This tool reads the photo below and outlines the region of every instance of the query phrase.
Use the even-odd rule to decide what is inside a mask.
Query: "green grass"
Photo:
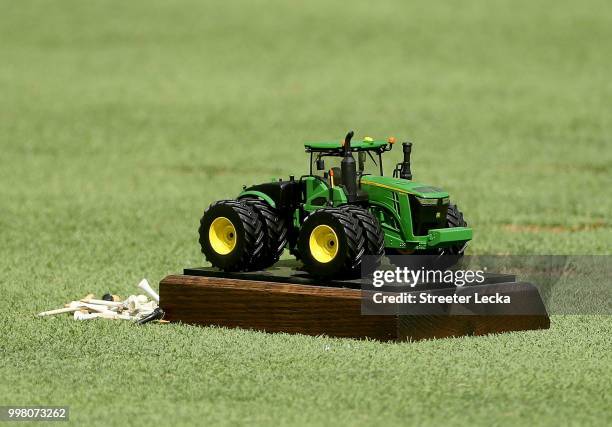
[[[472,254],[610,254],[612,245],[612,146],[612,55],[612,11],[606,1],[467,1],[461,2],[258,2],[118,1],[86,2],[2,1],[0,19],[0,269],[4,272],[0,281],[0,404],[70,404],[72,420],[93,425],[117,424],[109,414],[125,414],[131,425],[171,422],[177,424],[411,424],[416,425],[609,424],[612,420],[610,340],[612,323],[609,317],[556,316],[550,331],[410,343],[398,345],[172,325],[139,327],[113,322],[77,323],[68,318],[36,319],[33,314],[91,292],[133,293],[138,280],[146,276],[153,284],[167,274],[201,263],[196,231],[201,212],[213,200],[235,196],[243,185],[307,170],[301,143],[306,140],[340,138],[352,127],[362,136],[409,138],[415,142],[412,171],[418,180],[447,188],[475,229]],[[387,160],[387,170],[399,159],[399,149]]]

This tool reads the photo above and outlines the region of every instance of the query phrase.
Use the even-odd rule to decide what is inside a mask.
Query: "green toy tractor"
[[[441,189],[412,181],[410,165],[411,143],[403,143],[403,161],[396,166],[392,177],[384,177],[382,155],[393,148],[395,140],[380,141],[366,138],[361,142],[351,142],[353,134],[351,130],[342,142],[321,142],[305,144],[306,152],[310,154],[310,171],[307,175],[245,187],[236,200],[224,200],[213,203],[205,212],[200,222],[199,240],[203,254],[213,266],[226,271],[249,271],[266,269],[276,263],[286,247],[302,263],[305,270],[312,275],[321,278],[349,278],[359,276],[364,255],[370,255],[379,260],[384,254],[447,254],[461,256],[473,234],[456,205],[450,202],[449,194]],[[334,166],[325,167],[326,159]]]

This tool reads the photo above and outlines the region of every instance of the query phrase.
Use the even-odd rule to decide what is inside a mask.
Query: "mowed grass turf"
[[[235,197],[241,186],[308,171],[303,141],[342,137],[349,128],[363,135],[414,140],[413,171],[416,180],[447,188],[475,230],[471,254],[611,254],[612,87],[612,11],[606,1],[469,1],[457,2],[276,2],[116,1],[86,2],[2,1],[0,19],[0,293],[0,405],[70,405],[72,422],[93,425],[220,424],[420,425],[611,424],[611,321],[609,317],[555,316],[549,331],[395,344],[173,325],[136,326],[118,322],[75,322],[68,317],[40,319],[33,315],[90,292],[131,294],[143,276],[155,284],[167,274],[204,263],[197,242],[198,221],[204,209],[214,200]],[[401,156],[398,149],[385,161],[388,173]]]

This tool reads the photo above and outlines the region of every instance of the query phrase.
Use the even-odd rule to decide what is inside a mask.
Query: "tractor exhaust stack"
[[[410,161],[412,145],[411,141],[402,143],[403,155],[403,161],[401,164],[400,173],[399,175],[401,179],[412,180],[411,166]]]
[[[354,135],[354,131],[350,131],[346,136],[344,142],[344,156],[341,162],[341,168],[342,182],[345,188],[348,202],[351,203],[356,201],[357,197],[357,166],[351,148],[351,140]]]

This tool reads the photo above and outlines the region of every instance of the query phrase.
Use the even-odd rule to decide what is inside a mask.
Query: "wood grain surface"
[[[269,332],[280,332],[379,340],[384,341],[399,341],[506,332],[516,330],[540,329],[549,328],[548,316],[429,316],[361,315],[361,291],[357,289],[336,288],[307,285],[287,284],[227,278],[181,275],[170,275],[160,282],[160,306],[166,313],[165,320],[193,324],[243,328]]]

